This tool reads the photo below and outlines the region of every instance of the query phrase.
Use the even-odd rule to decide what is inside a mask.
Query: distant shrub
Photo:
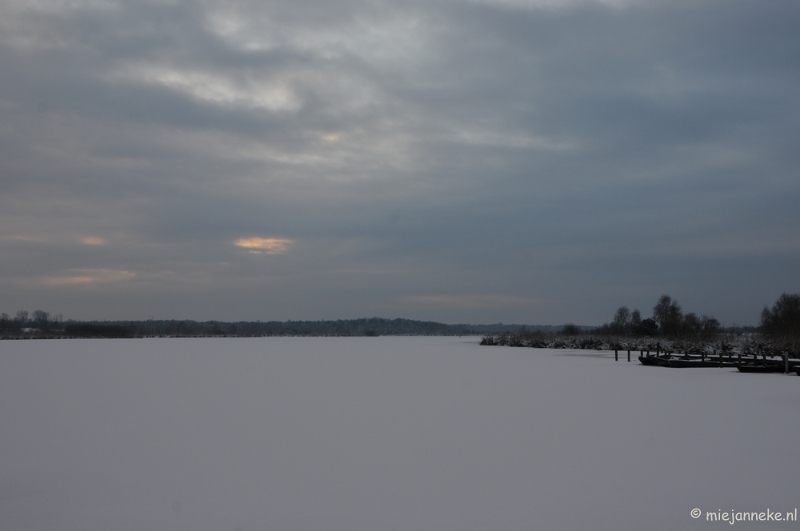
[[[114,338],[125,338],[134,336],[132,332],[128,327],[117,325],[107,325],[84,323],[76,323],[72,324],[67,324],[64,331],[66,335],[76,337],[91,337]]]
[[[561,335],[568,335],[572,336],[581,334],[581,330],[579,326],[569,323],[571,324],[565,324],[561,331]]]

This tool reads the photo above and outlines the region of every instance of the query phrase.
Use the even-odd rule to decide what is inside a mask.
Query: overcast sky
[[[69,318],[119,319],[174,318],[234,320],[332,319],[377,316],[474,323],[601,324],[622,304],[649,316],[659,295],[668,293],[688,311],[713,315],[726,324],[757,324],[761,308],[785,292],[800,292],[800,4],[795,0],[412,0],[406,1],[312,0],[158,2],[99,0],[0,0],[0,311],[43,309]]]

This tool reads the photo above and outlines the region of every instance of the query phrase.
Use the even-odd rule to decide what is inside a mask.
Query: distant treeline
[[[721,326],[720,322],[712,316],[704,315],[699,316],[693,312],[684,313],[677,301],[665,294],[660,297],[653,309],[652,317],[643,319],[638,309],[631,311],[625,306],[618,308],[611,322],[603,325],[597,329],[595,333],[603,335],[650,337],[658,336],[670,338],[698,338],[707,339],[712,338],[720,332]]]
[[[654,307],[652,317],[642,319],[639,309],[631,311],[625,306],[618,308],[611,322],[589,330],[568,324],[555,334],[546,334],[536,331],[510,333],[487,333],[480,343],[484,345],[517,346],[540,348],[605,349],[623,348],[653,350],[659,345],[671,345],[674,351],[689,352],[695,350],[699,351],[717,341],[730,342],[734,336],[758,334],[759,348],[788,348],[794,351],[800,350],[800,294],[789,294],[783,293],[771,308],[763,307],[760,327],[722,327],[716,318],[705,315],[699,316],[692,312],[684,313],[679,303],[667,295],[662,295]]]
[[[707,340],[712,339],[722,332],[729,333],[735,331],[736,327],[723,328],[718,320],[712,316],[704,315],[699,316],[693,312],[684,313],[677,301],[665,294],[661,296],[653,308],[651,317],[643,319],[639,310],[630,311],[626,306],[619,307],[611,322],[605,324],[593,331],[594,334],[630,337],[659,337],[689,340]],[[800,342],[800,294],[789,294],[785,293],[780,296],[771,309],[765,306],[762,311],[759,327],[745,327],[739,331],[757,332],[769,339],[792,343]]]
[[[450,336],[501,333],[516,333],[536,331],[554,332],[562,328],[555,326],[533,326],[496,324],[480,325],[456,324],[452,325],[435,322],[404,319],[365,318],[348,320],[308,321],[269,321],[239,322],[175,320],[113,321],[63,321],[60,316],[54,318],[42,310],[37,310],[29,317],[27,312],[21,311],[13,318],[0,313],[0,334],[4,337],[66,337],[91,338],[178,337],[321,336],[375,336],[390,335],[395,336],[440,335]]]
[[[0,314],[0,338],[53,337],[95,337],[118,338],[141,337],[207,337],[294,336],[339,336],[486,335],[511,334],[524,338],[531,334],[559,334],[567,336],[585,335],[650,338],[666,338],[684,340],[711,340],[721,333],[759,332],[772,340],[800,344],[800,294],[788,294],[784,293],[771,308],[764,307],[759,327],[724,327],[712,316],[684,313],[680,305],[668,295],[662,295],[654,307],[652,317],[643,318],[639,310],[630,311],[625,305],[617,310],[611,322],[598,327],[577,326],[572,324],[561,326],[534,326],[497,323],[485,325],[452,324],[404,319],[367,318],[343,320],[299,321],[241,321],[237,322],[184,320],[92,321],[63,320],[62,315],[53,315],[40,309],[31,313],[20,309],[13,318],[5,313]]]

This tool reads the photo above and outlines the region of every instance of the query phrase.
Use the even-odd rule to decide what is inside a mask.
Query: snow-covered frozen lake
[[[267,338],[7,341],[0,343],[0,529],[79,531],[273,531],[661,530],[730,528],[726,522],[706,522],[705,511],[788,511],[800,506],[799,412],[800,380],[797,376],[742,374],[730,369],[666,369],[613,360],[613,353],[480,347],[477,338],[434,337],[380,338]],[[799,529],[800,523],[737,522],[734,529]],[[704,511],[700,520],[689,516],[694,507]]]

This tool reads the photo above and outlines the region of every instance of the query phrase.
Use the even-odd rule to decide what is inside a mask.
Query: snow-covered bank
[[[653,353],[660,352],[715,355],[722,353],[727,356],[751,356],[755,354],[780,357],[785,353],[791,358],[800,359],[800,345],[790,340],[773,340],[756,335],[745,334],[739,335],[723,334],[710,338],[681,339],[658,337],[640,337],[597,335],[564,335],[533,333],[509,334],[487,334],[481,338],[481,344],[487,346],[500,346],[523,347],[543,349],[612,350],[627,350]]]
[[[26,341],[0,343],[0,529],[119,530],[454,530],[664,530],[709,528],[705,511],[788,511],[800,505],[796,441],[800,380],[797,376],[740,374],[734,369],[663,370],[613,360],[613,353],[581,350],[538,350],[478,346],[478,338],[419,337],[299,338]],[[797,528],[797,524],[737,523],[735,529]],[[689,516],[694,507],[704,511],[700,520]]]

